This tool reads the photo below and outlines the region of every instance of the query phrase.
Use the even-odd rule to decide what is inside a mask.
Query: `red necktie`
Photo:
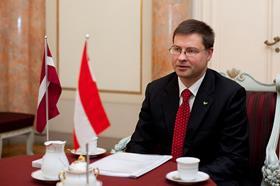
[[[190,116],[190,112],[189,99],[192,94],[189,89],[185,89],[182,93],[183,102],[182,103],[179,107],[176,116],[175,125],[173,134],[172,151],[173,160],[176,160],[176,158],[181,157],[183,154],[184,144],[187,126],[188,121]]]

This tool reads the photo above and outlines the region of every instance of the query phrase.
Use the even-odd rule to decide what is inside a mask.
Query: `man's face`
[[[178,51],[182,50],[182,52],[180,53],[176,52],[172,54],[172,65],[174,70],[179,77],[185,85],[185,86],[189,87],[190,86],[201,77],[205,73],[207,68],[208,62],[211,58],[212,57],[213,49],[205,49],[204,45],[203,44],[202,37],[198,34],[193,33],[195,34],[184,35],[180,34],[175,35],[174,40],[173,47],[175,47],[175,51],[179,50]]]

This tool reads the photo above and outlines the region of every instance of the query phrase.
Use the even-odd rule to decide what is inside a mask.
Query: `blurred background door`
[[[280,41],[277,43],[277,37],[280,37],[280,0],[237,0],[233,1],[229,0],[214,0],[210,1],[204,0],[193,1],[193,17],[205,21],[214,27],[216,35],[215,51],[210,67],[217,69],[219,71],[224,71],[235,68],[252,75],[261,82],[272,82],[278,72],[280,74]],[[267,41],[272,46],[268,46],[263,42]]]

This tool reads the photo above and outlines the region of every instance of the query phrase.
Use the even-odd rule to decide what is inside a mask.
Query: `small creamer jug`
[[[43,174],[44,177],[50,179],[58,179],[59,175],[60,172],[69,166],[69,163],[64,151],[65,141],[46,141],[44,144],[46,148],[46,151],[42,159],[42,163],[41,170]]]

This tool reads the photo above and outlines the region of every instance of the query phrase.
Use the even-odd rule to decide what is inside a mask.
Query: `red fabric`
[[[266,146],[268,142],[272,129],[275,111],[276,103],[276,92],[253,92],[247,91],[247,113],[249,124],[249,148],[250,146],[249,153],[249,169],[248,173],[251,178],[255,180],[258,186],[262,178],[261,169],[264,163],[266,151]]]
[[[73,129],[73,139],[74,149],[78,149],[80,147],[75,131],[75,129]]]
[[[87,53],[87,42],[85,42],[82,58],[81,62],[80,73],[78,83],[78,89],[81,102],[83,109],[88,120],[96,135],[100,134],[105,129],[110,126],[110,124],[102,104],[101,101],[98,90],[95,80],[94,80],[90,70],[89,61]],[[76,150],[81,144],[77,144],[79,140],[76,131],[74,133],[74,146]]]
[[[20,156],[0,159],[0,170],[2,170],[0,176],[0,186],[42,186],[44,185],[55,186],[57,182],[49,182],[39,181],[32,178],[31,175],[32,172],[39,169],[32,168],[31,164],[32,160],[42,158],[42,155],[25,156]],[[102,176],[98,176],[97,179],[101,181],[104,186],[164,186],[175,186],[179,183],[171,182],[165,178],[166,174],[172,171],[176,170],[176,162],[168,161],[162,165],[138,178],[126,178],[120,177]],[[216,186],[216,184],[210,179],[201,183],[193,184],[196,186]],[[68,154],[68,159],[70,163],[77,159],[75,156]],[[105,156],[100,156],[92,159],[91,158],[91,162],[95,161]]]
[[[53,66],[47,61],[47,81],[43,81],[46,77],[45,68],[46,62],[45,53],[45,49],[44,51],[42,66],[41,72],[40,85],[39,93],[40,95],[40,90],[43,95],[44,95],[42,99],[40,101],[38,98],[38,104],[36,118],[36,130],[41,133],[45,128],[47,122],[46,117],[46,91],[48,91],[48,120],[53,118],[59,114],[58,108],[57,107],[57,103],[61,94],[62,89],[60,83],[55,67]],[[51,58],[52,58],[52,56],[48,46],[48,44],[46,44],[47,50],[47,56]],[[49,83],[48,88],[47,87],[47,83],[48,85]]]
[[[173,135],[172,150],[172,154],[173,160],[176,160],[176,158],[181,157],[183,154],[183,150],[186,132],[187,126],[188,121],[190,116],[190,112],[189,99],[191,95],[191,92],[187,89],[185,89],[182,93],[183,102],[179,107],[176,116],[175,125]]]

